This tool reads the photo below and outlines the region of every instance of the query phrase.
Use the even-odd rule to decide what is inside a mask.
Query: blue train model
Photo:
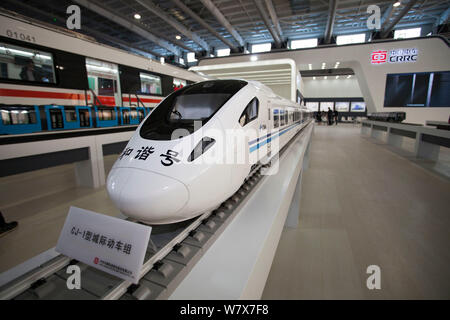
[[[143,107],[120,107],[98,106],[62,106],[54,105],[36,106],[14,105],[0,106],[0,134],[4,135],[33,133],[45,131],[66,130],[71,130],[91,128],[102,128],[129,125],[137,125],[151,112],[153,108]]]

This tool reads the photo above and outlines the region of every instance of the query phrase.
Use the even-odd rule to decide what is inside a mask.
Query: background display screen
[[[328,111],[328,107],[329,108],[332,110],[333,110],[334,104],[334,102],[321,102],[320,105],[320,111]]]
[[[348,112],[349,110],[349,104],[350,106],[349,102],[335,102],[335,110],[339,112]]]
[[[444,72],[413,73],[397,74],[387,74],[385,93],[384,107],[450,107],[450,71]]]
[[[365,102],[352,102],[351,105],[351,112],[364,112],[366,110],[366,106]]]
[[[311,111],[318,111],[319,107],[319,103],[317,102],[306,102],[306,107]]]

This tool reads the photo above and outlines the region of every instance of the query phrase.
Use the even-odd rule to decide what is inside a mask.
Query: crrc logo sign
[[[388,51],[386,50],[376,50],[371,53],[371,64],[379,65],[387,62],[390,63],[396,63],[415,62],[417,61],[418,53],[418,49],[414,48],[407,49],[396,49]]]

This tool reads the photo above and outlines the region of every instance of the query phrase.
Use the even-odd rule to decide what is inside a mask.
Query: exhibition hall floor
[[[359,127],[351,124],[337,126],[316,126],[310,149],[309,168],[304,172],[302,189],[299,227],[295,229],[284,228],[262,298],[267,299],[373,299],[450,298],[450,231],[450,180],[437,172],[444,172],[449,162],[448,149],[442,153],[439,165],[424,161],[412,160],[406,151],[398,151],[380,141],[361,136]],[[55,246],[66,216],[71,205],[115,216],[120,214],[109,199],[104,188],[96,189],[76,187],[73,164],[0,178],[0,207],[8,221],[16,220],[20,223],[17,229],[0,237],[0,273],[9,269]],[[369,265],[378,265],[381,270],[381,290],[368,290],[366,286],[367,275],[366,270]],[[105,172],[109,171],[117,155],[105,157]],[[404,141],[406,150],[411,149],[412,141]]]
[[[269,299],[450,299],[450,213],[450,180],[403,156],[380,142],[360,135],[360,128],[352,125],[316,126],[311,145],[309,167],[304,173],[301,198],[299,227],[295,229],[284,228],[262,298]],[[367,275],[366,270],[369,265],[378,265],[381,270],[381,290],[368,290],[366,286]]]
[[[75,171],[74,163],[1,178],[0,183],[0,207],[7,221],[18,221],[19,225],[16,229],[0,237],[0,273],[5,271],[55,246],[69,210],[70,206],[75,206],[85,209],[118,217],[120,213],[108,197],[105,187],[97,189],[76,186]],[[108,173],[118,155],[105,156],[105,171]]]

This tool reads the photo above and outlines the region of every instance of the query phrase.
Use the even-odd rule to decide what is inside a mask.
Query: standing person
[[[333,112],[329,107],[328,109],[327,115],[328,121],[328,125],[332,125],[333,113]]]
[[[39,74],[36,69],[34,63],[32,59],[28,60],[27,65],[23,67],[20,74],[20,78],[23,80],[34,81],[41,81]]]
[[[334,112],[334,117],[335,123],[337,126],[338,122],[338,112],[336,109]]]

